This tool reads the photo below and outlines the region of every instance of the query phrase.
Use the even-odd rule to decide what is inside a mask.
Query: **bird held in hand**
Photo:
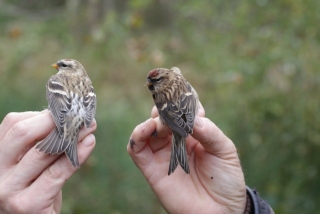
[[[45,152],[47,154],[60,154],[64,152],[73,166],[79,168],[80,166],[78,158],[77,149],[78,137],[79,131],[83,125],[87,128],[90,126],[95,116],[96,110],[96,96],[91,82],[83,66],[78,61],[71,59],[63,59],[52,65],[59,72],[55,75],[51,76],[46,85],[46,95],[48,103],[48,108],[50,111],[56,126],[54,130],[43,140],[37,144],[36,148],[41,151]]]
[[[172,172],[173,173],[179,163],[185,172],[188,174],[190,173],[186,148],[185,138],[193,132],[194,121],[199,105],[198,95],[191,85],[186,80],[181,73],[180,68],[174,67],[170,69],[162,68],[158,68],[150,71],[148,75],[146,84],[151,92],[155,104],[158,110],[161,122],[171,128],[172,132],[172,142],[171,155],[168,173],[169,176]]]

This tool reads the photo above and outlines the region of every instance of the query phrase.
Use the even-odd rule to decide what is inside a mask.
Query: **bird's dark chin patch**
[[[148,86],[148,89],[151,91],[155,90],[154,89],[154,87],[155,86],[152,85]]]

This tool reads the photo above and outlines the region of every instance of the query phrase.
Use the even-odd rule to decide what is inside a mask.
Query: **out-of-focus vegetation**
[[[320,116],[319,112],[320,62],[320,1],[284,0],[275,1],[263,0],[229,1],[165,0],[100,1],[94,0],[24,1],[20,0],[8,1],[2,0],[0,4],[0,118],[13,111],[42,110],[47,104],[45,96],[45,83],[56,71],[49,66],[60,58],[75,58],[85,66],[97,92],[98,102],[97,113],[98,129],[96,133],[97,145],[93,154],[64,188],[63,213],[164,213],[148,185],[126,152],[127,141],[134,127],[149,117],[153,101],[144,85],[147,72],[153,68],[178,66],[196,89],[206,110],[206,116],[216,123],[235,143],[239,152],[247,184],[251,187],[256,187],[277,213],[320,213]]]

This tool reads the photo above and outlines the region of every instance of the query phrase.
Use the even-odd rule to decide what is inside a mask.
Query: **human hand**
[[[180,167],[170,176],[167,175],[171,150],[171,133],[169,128],[161,124],[158,116],[157,109],[154,107],[151,114],[152,118],[139,125],[134,129],[127,147],[128,152],[135,163],[141,171],[150,185],[162,205],[167,212],[172,213],[243,213],[245,208],[246,198],[246,188],[243,174],[235,145],[215,124],[208,119],[204,117],[205,113],[203,107],[201,107],[195,121],[193,134],[186,139],[186,143],[190,170],[190,175],[186,174]]]
[[[62,188],[65,182],[74,174],[77,169],[72,166],[65,155],[47,155],[35,149],[35,143],[45,138],[53,129],[55,125],[48,110],[39,112],[10,113],[5,117],[0,126],[0,213],[60,213],[62,198]],[[79,134],[78,154],[81,165],[85,161],[93,150],[95,143],[95,138],[93,134],[96,128],[95,120],[88,129],[82,129]]]

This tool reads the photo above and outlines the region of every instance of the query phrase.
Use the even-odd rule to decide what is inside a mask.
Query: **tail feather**
[[[68,147],[65,152],[66,154],[66,155],[71,163],[74,167],[79,168],[80,166],[78,158],[77,149],[77,141],[75,142],[70,143]]]
[[[52,131],[46,138],[37,144],[36,149],[38,149],[38,150],[43,152],[48,153],[47,150],[50,145],[51,145],[52,141],[52,139],[55,135],[56,134]]]
[[[55,128],[46,138],[39,143],[37,144],[36,149],[38,149],[38,150],[46,153],[47,154],[60,154],[64,152],[65,150],[65,146],[61,146],[61,144],[64,144],[62,137],[59,133],[57,129]]]
[[[36,149],[47,154],[52,154],[52,155],[56,154],[60,154],[64,152],[65,152],[72,165],[77,168],[81,167],[80,166],[78,159],[77,150],[78,134],[78,130],[70,139],[69,135],[64,139],[59,133],[57,129],[54,129],[46,138],[39,143],[37,144]]]
[[[48,143],[46,148],[46,152],[44,153],[54,154],[58,154],[58,149],[57,151],[58,145],[59,144],[61,144],[57,141],[61,141],[61,138],[59,134],[57,133],[53,134],[52,133],[52,137],[51,135],[49,140],[48,138]]]
[[[188,164],[188,158],[186,148],[185,138],[181,137],[181,136],[174,132],[173,131],[172,138],[172,143],[171,156],[168,174],[169,175],[174,172],[178,164],[179,163],[183,170],[188,174],[190,173],[189,165]]]

